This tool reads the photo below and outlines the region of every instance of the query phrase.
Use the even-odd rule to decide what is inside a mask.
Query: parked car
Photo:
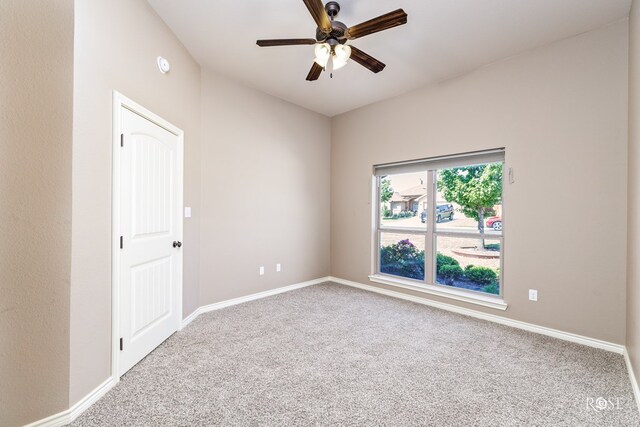
[[[453,220],[454,212],[453,205],[449,204],[442,204],[436,206],[436,222],[440,222],[446,219],[450,221]],[[427,213],[425,209],[421,214],[421,222],[425,224],[427,217]]]
[[[486,222],[486,226],[491,228],[496,231],[501,231],[502,229],[502,220],[500,216],[494,216],[489,218]]]

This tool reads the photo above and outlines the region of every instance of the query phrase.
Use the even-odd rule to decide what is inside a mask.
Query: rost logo
[[[621,398],[609,398],[599,397],[597,398],[586,398],[586,405],[588,410],[592,410],[596,412],[600,412],[604,411],[621,409]]]

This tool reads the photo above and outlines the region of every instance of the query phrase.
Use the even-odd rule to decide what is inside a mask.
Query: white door
[[[117,250],[119,266],[119,316],[120,348],[117,374],[122,375],[171,335],[178,330],[181,316],[182,268],[181,232],[182,186],[182,138],[177,135],[122,106],[120,110],[120,119],[122,136],[119,157],[119,229],[121,248]]]

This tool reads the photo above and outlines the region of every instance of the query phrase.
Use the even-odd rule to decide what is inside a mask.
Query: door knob
[[[173,243],[173,247],[176,248],[180,248],[182,245],[183,244],[179,241],[174,241]]]

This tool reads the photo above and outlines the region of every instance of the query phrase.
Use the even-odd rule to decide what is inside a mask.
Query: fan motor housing
[[[339,43],[344,44],[346,41],[346,32],[348,28],[345,24],[339,21],[331,21],[332,31],[328,34],[324,33],[320,28],[317,28],[316,33],[316,40],[320,42],[328,41],[326,40],[330,39],[336,39]]]

